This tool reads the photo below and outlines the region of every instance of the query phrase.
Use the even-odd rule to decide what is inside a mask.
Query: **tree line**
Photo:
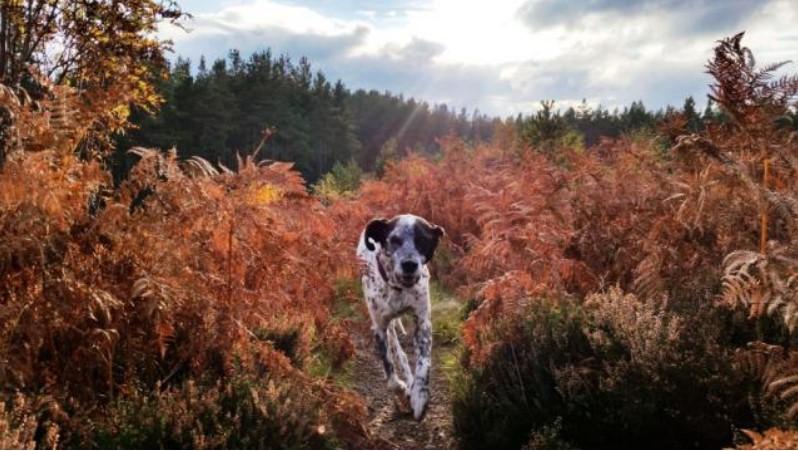
[[[195,70],[188,59],[179,58],[171,65],[169,76],[159,81],[159,89],[166,102],[155,116],[142,111],[133,111],[133,122],[138,126],[117,140],[117,151],[112,162],[116,179],[125,174],[134,160],[125,153],[132,146],[167,148],[176,147],[180,156],[200,156],[215,164],[235,165],[236,153],[249,153],[259,145],[265,132],[271,136],[258,157],[278,160],[293,161],[309,182],[313,182],[339,162],[356,161],[364,170],[373,170],[386,158],[404,153],[409,149],[431,153],[437,150],[437,139],[453,133],[470,141],[490,140],[496,120],[476,111],[469,113],[464,109],[457,112],[443,104],[435,105],[387,92],[348,89],[342,81],[330,82],[322,71],[314,71],[306,57],[294,62],[286,55],[275,56],[268,50],[255,52],[246,60],[235,49],[225,58],[216,60],[209,67],[202,57]]]
[[[386,160],[399,157],[410,150],[431,154],[438,152],[438,138],[451,134],[470,142],[491,140],[500,128],[511,132],[520,143],[543,149],[564,144],[588,148],[604,137],[615,137],[641,129],[653,129],[669,116],[678,113],[684,118],[688,131],[699,131],[706,121],[718,118],[720,114],[710,101],[703,112],[698,111],[693,97],[687,98],[681,108],[647,109],[641,100],[621,109],[592,108],[585,102],[578,106],[559,110],[552,101],[544,101],[536,112],[503,119],[464,109],[457,111],[444,104],[434,104],[386,91],[350,89],[340,80],[332,82],[304,57],[295,62],[287,55],[275,55],[269,50],[255,52],[245,60],[237,50],[231,50],[227,57],[215,60],[209,67],[203,57],[194,68],[189,60],[179,57],[170,66],[168,77],[159,79],[158,89],[165,102],[154,116],[143,110],[134,110],[131,119],[136,128],[117,138],[117,148],[111,162],[115,178],[119,180],[126,174],[135,159],[126,153],[133,146],[177,149],[181,157],[200,156],[214,163],[235,166],[236,154],[249,152],[258,147],[266,132],[270,136],[258,157],[294,162],[309,183],[313,183],[339,163],[355,163],[366,171],[379,171]]]
[[[504,124],[511,126],[518,134],[522,143],[530,145],[544,151],[555,151],[562,146],[588,148],[598,143],[603,138],[616,138],[623,134],[630,134],[644,130],[654,132],[670,119],[678,117],[681,123],[679,131],[694,133],[704,129],[707,122],[725,119],[723,113],[715,107],[711,99],[707,98],[707,104],[702,113],[697,110],[695,100],[690,96],[685,99],[681,109],[670,106],[657,110],[648,110],[642,101],[633,101],[630,106],[620,109],[616,108],[611,111],[601,106],[593,108],[584,100],[576,107],[571,106],[564,110],[557,109],[554,100],[541,101],[539,109],[534,113],[527,115],[518,114],[512,122],[508,120]]]

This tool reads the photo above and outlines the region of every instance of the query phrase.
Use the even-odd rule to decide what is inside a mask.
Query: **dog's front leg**
[[[406,398],[409,392],[406,383],[399,378],[394,367],[393,360],[389,354],[391,344],[387,332],[389,322],[381,321],[374,325],[373,329],[377,355],[381,359],[388,384],[389,389],[399,396]]]
[[[410,367],[407,356],[404,351],[398,338],[396,329],[399,327],[396,323],[401,324],[401,319],[396,317],[390,324],[387,330],[389,354],[394,365],[394,370],[398,375],[408,386],[412,386],[413,377],[413,373]]]
[[[413,410],[413,416],[418,422],[425,416],[429,397],[429,374],[431,365],[432,335],[432,326],[431,322],[429,300],[424,305],[417,307],[415,311],[416,326],[414,339],[415,345],[416,364],[415,373],[411,390],[411,406]]]

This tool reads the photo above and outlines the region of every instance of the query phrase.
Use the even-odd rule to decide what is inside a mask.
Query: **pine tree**
[[[690,132],[694,133],[698,131],[701,127],[701,117],[697,113],[695,107],[695,102],[692,96],[686,98],[682,109],[682,113],[687,121],[687,127]]]

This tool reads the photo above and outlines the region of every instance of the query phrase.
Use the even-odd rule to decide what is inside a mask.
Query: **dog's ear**
[[[387,238],[391,231],[393,226],[392,221],[389,221],[383,218],[377,218],[370,221],[366,227],[365,232],[365,240],[367,248],[371,251],[375,250],[374,245],[370,242],[370,238],[384,247],[386,243]]]
[[[443,228],[437,225],[432,224],[420,218],[414,225],[414,240],[417,250],[425,257],[425,261],[429,262],[432,258],[441,238],[446,235]]]

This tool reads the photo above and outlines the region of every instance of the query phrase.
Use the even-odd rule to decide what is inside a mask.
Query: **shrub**
[[[574,449],[573,445],[565,440],[561,437],[562,429],[562,422],[561,418],[557,418],[552,425],[543,427],[534,431],[524,449]]]
[[[483,364],[465,363],[465,374],[458,387],[454,403],[455,427],[463,447],[519,447],[534,437],[551,436],[552,427],[557,424],[557,437],[579,448],[719,447],[731,443],[734,424],[742,424],[751,414],[745,403],[747,395],[742,376],[734,371],[731,355],[718,344],[720,330],[705,322],[697,334],[696,325],[667,310],[662,303],[642,300],[614,288],[604,293],[591,296],[581,305],[573,300],[541,299],[532,301],[519,319],[500,323],[490,330],[499,337]]]
[[[503,322],[491,330],[500,337],[484,365],[466,365],[465,372],[456,384],[453,404],[454,428],[464,448],[517,448],[526,443],[533,431],[551,425],[556,418],[564,416],[566,408],[563,398],[558,392],[555,370],[574,367],[591,357],[592,352],[586,336],[581,329],[584,312],[572,301],[537,299],[518,321]]]
[[[0,413],[0,448],[5,449],[36,449],[36,435],[39,428],[39,422],[35,414],[30,407],[29,402],[24,396],[18,393],[14,396],[10,402],[1,406]],[[47,443],[49,448],[54,449],[57,445],[57,435],[55,435],[55,439]],[[57,434],[57,430],[53,430],[53,433]]]
[[[342,197],[349,197],[354,196],[361,183],[362,171],[358,164],[354,161],[350,161],[345,164],[336,162],[330,172],[324,175],[320,181],[313,187],[314,192],[323,199],[329,202]]]
[[[226,382],[189,380],[180,386],[147,394],[136,390],[125,395],[108,406],[105,416],[95,420],[87,437],[83,437],[80,443],[68,444],[84,448],[127,449],[184,449],[188,448],[209,449],[243,449],[363,447],[362,431],[345,430],[353,426],[342,418],[348,414],[341,408],[337,411],[326,405],[320,387],[306,389],[288,379],[264,375],[257,377],[243,373],[235,376]],[[346,408],[363,409],[363,405],[350,398]]]
[[[541,101],[541,107],[534,115],[529,117],[522,126],[521,135],[524,142],[536,150],[550,156],[556,156],[562,148],[583,148],[584,137],[578,132],[569,128],[565,120],[559,112],[554,110],[554,100]]]
[[[88,117],[80,115],[59,121],[57,130],[49,127],[48,114],[52,108],[78,109],[79,98],[70,95],[69,88],[60,88],[36,109],[16,101],[18,128],[22,135],[0,171],[0,325],[3,361],[0,378],[6,393],[18,391],[27,397],[49,397],[54,405],[63,406],[60,435],[66,447],[94,434],[81,430],[80,425],[92,421],[115,421],[114,415],[125,415],[125,409],[107,410],[109,403],[143,392],[142,408],[155,402],[157,391],[175,397],[173,405],[183,402],[177,393],[192,379],[203,387],[220,387],[208,403],[244,403],[236,407],[214,406],[229,413],[248,408],[246,398],[224,395],[233,386],[221,383],[237,373],[253,378],[260,373],[279,381],[285,393],[309,393],[307,398],[274,398],[299,413],[313,412],[339,423],[351,422],[352,437],[367,441],[369,432],[360,426],[366,412],[350,402],[352,394],[333,389],[331,383],[303,372],[313,354],[323,352],[338,366],[352,355],[353,347],[347,329],[330,318],[336,278],[354,276],[356,264],[340,264],[351,251],[350,245],[333,240],[336,223],[308,193],[300,176],[286,163],[259,164],[252,156],[239,158],[237,169],[217,168],[202,159],[178,162],[175,152],[133,149],[139,160],[129,179],[116,189],[110,189],[110,175],[98,159],[75,154],[73,145],[85,136]],[[298,445],[304,440],[319,446],[340,440],[354,444],[357,440],[340,437],[317,441],[274,433],[271,446],[280,447],[282,438]],[[12,421],[7,437],[29,443],[27,429]],[[34,439],[37,446],[48,446],[49,439],[39,424]],[[157,446],[148,433],[156,426],[141,425],[142,442]],[[271,342],[278,351],[262,352],[263,341]],[[217,434],[207,438],[221,447]],[[326,426],[329,435],[343,429]],[[257,422],[252,428],[272,427]],[[14,94],[3,90],[6,101]],[[292,374],[290,381],[278,375]]]
[[[9,393],[0,405],[0,446],[4,449],[55,449],[66,445],[62,437],[63,433],[69,434],[64,428],[69,428],[68,416],[59,403],[50,395],[34,395],[19,392]]]

